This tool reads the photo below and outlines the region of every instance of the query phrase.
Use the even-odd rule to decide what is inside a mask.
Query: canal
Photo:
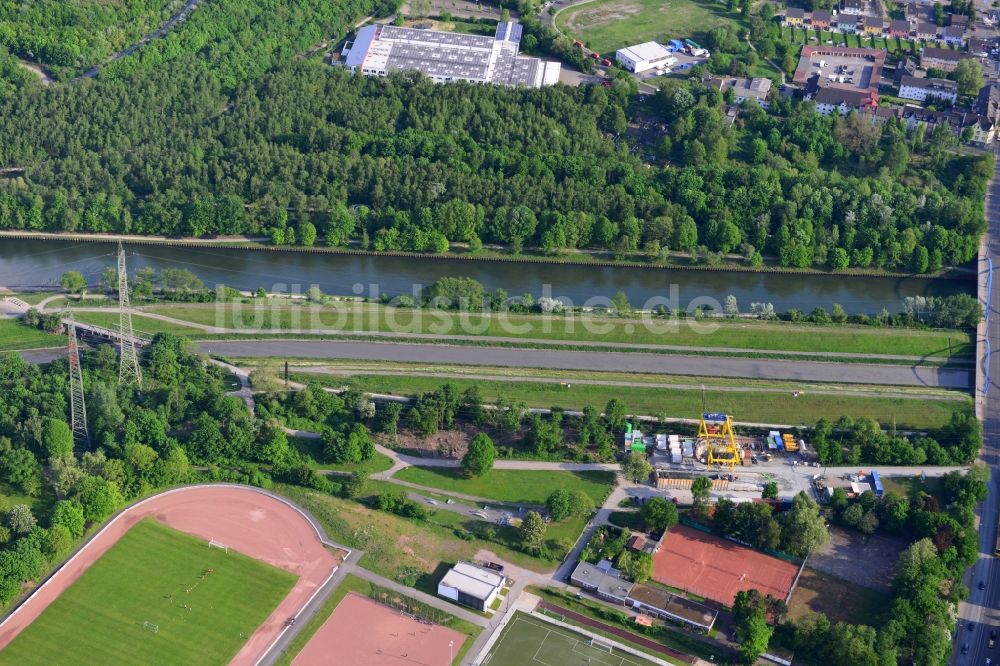
[[[975,291],[975,280],[777,274],[703,270],[587,266],[562,264],[448,260],[433,258],[346,255],[323,253],[274,252],[187,246],[125,246],[131,271],[147,266],[157,269],[186,267],[212,288],[221,283],[241,290],[306,290],[315,283],[326,293],[345,295],[383,293],[394,295],[413,292],[414,285],[428,285],[443,276],[471,277],[490,289],[503,288],[512,295],[529,294],[566,298],[575,305],[599,305],[620,290],[626,293],[634,307],[662,305],[686,308],[706,302],[721,303],[729,293],[736,296],[740,310],[748,312],[751,302],[771,302],[779,312],[794,308],[808,311],[819,305],[828,309],[838,302],[850,313],[898,312],[905,296],[936,296]],[[91,284],[97,284],[104,269],[115,264],[114,244],[0,238],[0,287],[56,287],[62,273],[73,270],[81,272]]]

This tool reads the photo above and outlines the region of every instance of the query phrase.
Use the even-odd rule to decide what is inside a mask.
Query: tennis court
[[[483,662],[484,666],[657,666],[654,662],[623,652],[602,641],[596,641],[592,646],[590,638],[518,611],[505,628],[491,651]]]
[[[653,580],[720,603],[732,607],[737,591],[756,589],[763,595],[769,594],[781,600],[786,598],[797,573],[798,566],[701,531],[679,525],[671,528],[661,543],[661,547],[654,557]]]

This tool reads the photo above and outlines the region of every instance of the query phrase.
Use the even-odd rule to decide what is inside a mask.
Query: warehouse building
[[[670,64],[672,56],[668,49],[656,42],[651,41],[623,48],[616,50],[616,60],[626,69],[635,73],[639,73],[655,68]]]
[[[359,72],[368,76],[386,76],[395,71],[417,70],[436,82],[465,81],[480,84],[538,87],[555,84],[559,81],[560,63],[518,55],[523,26],[512,22],[500,22],[493,37],[458,33],[423,30],[380,24],[365,26],[359,30],[355,40],[343,50],[344,65],[354,73]]]
[[[449,599],[463,605],[485,612],[497,597],[505,581],[505,576],[497,571],[483,568],[468,562],[460,561],[453,566],[438,584],[438,596]]]

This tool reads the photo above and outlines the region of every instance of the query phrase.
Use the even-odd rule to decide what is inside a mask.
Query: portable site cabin
[[[871,479],[874,490],[876,497],[882,497],[884,493],[884,489],[881,478],[877,470],[872,470]]]

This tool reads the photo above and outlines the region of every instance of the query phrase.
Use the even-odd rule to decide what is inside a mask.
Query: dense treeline
[[[16,354],[0,355],[0,483],[35,502],[38,515],[27,505],[0,506],[0,605],[21,593],[25,581],[33,580],[68,552],[88,527],[98,524],[127,501],[172,484],[213,478],[269,486],[271,475],[287,482],[333,491],[333,484],[316,474],[303,454],[290,445],[283,430],[268,421],[256,419],[241,399],[225,395],[225,371],[206,364],[174,336],[158,335],[143,353],[144,386],[141,393],[118,386],[118,359],[113,347],[106,345],[86,354],[83,360],[87,407],[92,448],[82,452],[67,423],[70,411],[67,363],[60,360],[42,368],[29,364]],[[324,409],[334,410],[353,436],[368,437],[353,411],[344,412],[342,398],[325,394],[315,396]],[[193,471],[191,464],[206,466],[207,472]]]
[[[865,417],[855,420],[846,415],[833,422],[825,418],[820,419],[811,433],[809,440],[824,465],[856,464],[895,465],[961,465],[968,464],[976,458],[982,445],[982,427],[968,408],[954,411],[948,424],[938,432],[922,435],[906,436],[884,430],[874,419]]]
[[[829,508],[833,519],[871,534],[879,527],[908,537],[913,541],[900,555],[892,584],[893,598],[878,628],[841,622],[834,624],[823,614],[812,613],[780,627],[775,636],[779,641],[795,650],[797,658],[808,664],[843,666],[858,664],[894,665],[898,663],[944,664],[950,654],[957,603],[969,595],[961,576],[978,558],[978,534],[975,524],[974,506],[986,497],[989,469],[978,464],[966,473],[954,472],[944,476],[940,498],[920,491],[907,500],[892,492],[880,499],[869,492],[850,502],[842,493],[835,493]]]
[[[70,74],[97,64],[110,55],[124,49],[146,34],[151,32],[184,4],[183,0],[131,0],[127,2],[36,0],[27,3],[17,0],[1,0],[0,5],[0,46],[21,57],[45,64],[56,77]]]
[[[461,85],[436,86],[413,75],[370,80],[313,63],[284,64],[258,82],[227,91],[235,82],[199,66],[197,57],[182,55],[164,70],[149,68],[132,77],[120,70],[109,80],[41,90],[0,103],[0,135],[13,138],[0,145],[0,163],[28,166],[27,186],[0,189],[0,228],[157,233],[198,236],[223,233],[269,234],[276,243],[343,245],[353,241],[376,250],[442,251],[452,242],[539,246],[554,254],[568,248],[599,248],[622,254],[642,250],[657,258],[669,251],[742,253],[754,264],[766,253],[787,266],[869,267],[922,272],[971,259],[983,226],[982,201],[993,158],[953,154],[930,138],[925,152],[911,155],[900,127],[875,128],[851,119],[820,118],[806,104],[789,107],[787,120],[749,109],[734,127],[725,121],[722,96],[697,84],[668,85],[652,103],[666,130],[658,147],[668,166],[650,169],[621,140],[631,103],[625,89],[596,87],[517,90]],[[144,52],[151,59],[170,41]]]

